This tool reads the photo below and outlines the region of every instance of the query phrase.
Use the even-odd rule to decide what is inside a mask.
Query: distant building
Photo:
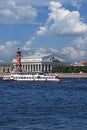
[[[87,62],[86,61],[80,61],[82,62],[77,62],[72,66],[87,66]]]
[[[51,72],[51,71],[54,66],[65,65],[67,64],[63,59],[54,54],[55,55],[49,54],[44,54],[36,53],[36,54],[29,56],[25,57],[21,57],[21,62],[22,70],[26,71],[27,72],[33,73],[34,72]],[[13,59],[13,65],[15,69],[16,67],[16,59]]]
[[[0,62],[0,73],[8,73],[12,71],[12,64],[9,62]]]

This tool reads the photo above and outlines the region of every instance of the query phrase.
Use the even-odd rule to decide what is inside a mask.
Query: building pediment
[[[54,54],[52,55],[51,55],[43,57],[43,61],[45,61],[48,62],[46,61],[51,62],[64,62],[64,60],[56,55]]]

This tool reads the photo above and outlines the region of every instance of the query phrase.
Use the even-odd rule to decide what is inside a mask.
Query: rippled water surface
[[[87,79],[63,79],[63,81],[58,83],[56,82],[7,82],[0,80],[0,130],[87,130]]]

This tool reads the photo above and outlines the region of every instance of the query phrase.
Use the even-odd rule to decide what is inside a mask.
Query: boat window
[[[41,76],[36,77],[39,79],[40,77]]]
[[[55,79],[58,79],[58,76],[56,76]]]

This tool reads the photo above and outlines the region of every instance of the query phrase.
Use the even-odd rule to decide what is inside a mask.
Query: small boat
[[[45,81],[49,81],[54,82],[52,81],[56,82],[60,82],[62,80],[57,76],[52,75],[40,74],[33,74],[35,75],[31,74],[29,74],[25,73],[27,74],[23,73],[13,73],[3,76],[3,80],[8,81],[43,81],[41,82]]]

